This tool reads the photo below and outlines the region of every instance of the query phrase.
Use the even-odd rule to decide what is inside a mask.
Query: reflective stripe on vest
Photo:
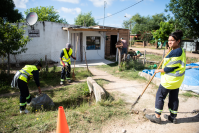
[[[175,67],[179,67],[176,69],[174,69],[174,71],[167,73],[161,73],[161,84],[164,88],[169,89],[176,89],[180,88],[181,85],[184,79],[186,64],[186,58],[184,50],[182,48],[182,55],[178,57],[165,58],[164,61],[163,66],[162,64],[162,69],[164,69],[166,67],[172,68]]]
[[[27,65],[20,70],[19,71],[21,72],[21,76],[20,74],[19,79],[20,79],[26,82],[28,81],[28,77],[32,78],[33,76],[32,71],[37,70],[38,70],[36,66],[34,65]]]

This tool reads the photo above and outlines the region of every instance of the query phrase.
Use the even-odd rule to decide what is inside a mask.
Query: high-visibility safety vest
[[[161,73],[161,85],[167,89],[178,89],[181,85],[184,79],[186,64],[186,56],[184,51],[182,48],[182,55],[178,57],[164,58],[164,61],[162,65],[162,69],[164,69],[166,67],[178,67],[178,68],[171,72],[167,73]]]
[[[32,79],[33,77],[32,71],[37,70],[38,70],[36,66],[34,65],[25,65],[25,67],[24,67],[20,70],[19,71],[21,72],[21,76],[20,74],[19,79],[20,79],[26,82],[28,81],[28,78]]]
[[[70,56],[72,55],[73,51],[70,47],[70,49],[68,53],[67,52],[66,48],[61,49],[63,50],[64,54],[63,58],[62,56],[62,61],[65,63],[67,63],[71,64]],[[63,65],[61,61],[60,60],[60,64]]]

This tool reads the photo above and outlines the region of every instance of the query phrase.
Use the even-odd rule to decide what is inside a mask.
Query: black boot
[[[164,117],[166,119],[170,121],[175,124],[177,124],[177,119],[172,117],[169,115],[165,114]]]
[[[158,118],[154,115],[156,114],[150,115],[146,115],[148,114],[145,115],[147,119],[148,119],[152,122],[154,122],[160,124],[161,122],[161,118]]]

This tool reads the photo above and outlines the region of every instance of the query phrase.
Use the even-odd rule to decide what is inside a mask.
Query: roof
[[[125,29],[121,28],[113,27],[104,26],[104,29],[102,26],[98,25],[88,27],[75,25],[70,25],[67,27],[62,27],[63,30],[67,30],[68,32],[68,30],[75,31],[112,31],[116,30],[114,31],[119,30],[128,30],[130,29]]]

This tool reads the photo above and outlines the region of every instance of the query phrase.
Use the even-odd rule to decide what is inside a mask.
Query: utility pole
[[[103,24],[103,28],[104,30],[104,26],[105,16],[105,8],[107,3],[108,2],[104,1],[104,17]]]

